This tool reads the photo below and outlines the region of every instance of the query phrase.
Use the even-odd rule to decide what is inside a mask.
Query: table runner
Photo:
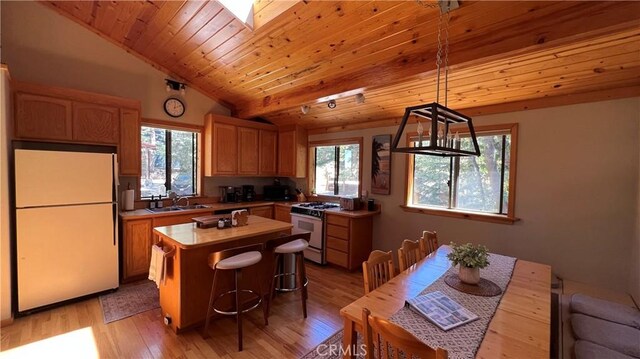
[[[392,322],[399,325],[433,348],[439,347],[448,351],[448,358],[474,358],[477,351],[485,335],[487,328],[510,281],[512,276],[516,258],[494,254],[489,254],[490,265],[480,271],[481,277],[494,282],[502,289],[502,294],[492,297],[483,297],[462,293],[448,286],[444,281],[445,275],[458,273],[458,267],[452,267],[438,279],[419,294],[420,295],[435,291],[440,291],[469,310],[478,315],[479,319],[445,332],[419,314],[406,307],[402,308],[388,319]]]

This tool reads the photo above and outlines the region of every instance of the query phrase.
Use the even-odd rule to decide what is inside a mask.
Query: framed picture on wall
[[[375,135],[372,140],[372,157],[371,190],[372,193],[377,194],[390,195],[391,164],[391,153],[390,149],[391,143],[391,135]]]

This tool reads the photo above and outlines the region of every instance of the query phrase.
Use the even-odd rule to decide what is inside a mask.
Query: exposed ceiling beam
[[[626,87],[570,94],[558,96],[546,97],[500,104],[462,109],[466,116],[480,116],[544,108],[575,104],[618,99],[623,98],[636,97],[640,96],[640,85]],[[382,127],[397,126],[401,121],[401,117],[379,120],[373,121],[314,128],[308,129],[308,135],[359,130],[371,128]]]
[[[450,63],[454,66],[462,66],[467,67],[502,59],[530,51],[537,51],[579,41],[640,27],[640,2],[593,3],[586,2],[568,12],[555,14],[536,22],[511,24],[491,36],[485,34],[450,44]],[[298,107],[303,104],[315,103],[321,98],[328,98],[362,88],[370,90],[377,89],[407,81],[433,76],[435,68],[435,48],[404,54],[391,61],[350,73],[327,78],[317,83],[295,87],[257,100],[237,104],[237,116],[243,118],[251,118]],[[606,8],[606,11],[594,11],[594,7]],[[455,11],[452,15],[452,26],[455,25]]]

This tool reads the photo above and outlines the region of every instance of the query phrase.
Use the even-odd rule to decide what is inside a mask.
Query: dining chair
[[[422,238],[419,239],[420,247],[421,252],[423,253],[423,257],[425,257],[432,253],[436,251],[438,247],[438,243],[437,232],[433,231],[434,232],[428,231],[423,231]]]
[[[375,289],[390,280],[395,276],[395,270],[391,251],[385,252],[379,250],[375,250],[370,253],[367,261],[363,262],[363,273],[365,294]]]
[[[439,348],[432,348],[401,327],[384,319],[372,315],[368,308],[363,308],[362,316],[363,338],[366,348],[366,359],[375,359],[402,358],[400,352],[404,354],[404,358],[439,359],[446,359],[448,355],[446,350]]]
[[[424,256],[420,245],[419,240],[413,241],[406,239],[402,243],[401,247],[398,250],[398,256],[400,271],[404,271],[406,269],[419,261],[424,258]]]

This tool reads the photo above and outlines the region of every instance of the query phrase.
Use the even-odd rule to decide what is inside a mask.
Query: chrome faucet
[[[185,199],[186,201],[186,206],[190,205],[189,204],[189,198],[185,196],[180,196],[174,191],[168,191],[167,195],[172,201],[172,207],[176,208],[177,207],[180,200]]]

